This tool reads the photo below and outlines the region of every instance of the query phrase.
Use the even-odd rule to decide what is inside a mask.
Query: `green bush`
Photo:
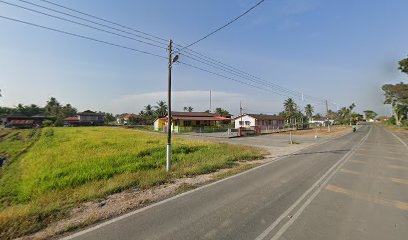
[[[42,122],[42,126],[44,127],[48,127],[52,125],[53,123],[53,121],[49,120],[45,120]]]

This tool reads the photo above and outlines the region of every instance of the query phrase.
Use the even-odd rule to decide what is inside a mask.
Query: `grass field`
[[[82,202],[105,196],[131,187],[146,188],[163,183],[175,178],[213,172],[218,169],[231,167],[238,161],[263,158],[266,152],[256,148],[225,144],[194,141],[185,139],[175,139],[172,152],[173,166],[171,175],[165,173],[166,140],[165,136],[141,131],[118,128],[97,127],[93,128],[46,128],[41,130],[15,130],[6,134],[0,141],[0,153],[7,156],[8,161],[0,174],[0,239],[8,239],[17,237],[40,230],[56,219],[63,218],[67,211]]]

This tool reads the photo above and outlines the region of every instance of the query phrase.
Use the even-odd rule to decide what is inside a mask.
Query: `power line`
[[[118,36],[124,38],[136,41],[141,43],[160,48],[165,49],[167,48],[162,46],[161,46],[151,43],[137,39],[123,35],[119,34],[109,31],[78,22],[64,18],[50,14],[39,11],[29,8],[11,3],[0,0],[0,2],[19,8],[29,11],[37,13],[50,17],[55,18],[61,20],[79,25],[107,33]]]
[[[108,23],[133,31],[161,40],[165,42],[169,41],[165,39],[139,30],[129,27],[123,25],[116,22],[111,21],[100,17],[95,16],[91,14],[87,13],[68,7],[46,0],[38,0],[44,2],[45,2],[52,5],[57,6],[64,9],[81,14],[82,15],[90,17],[104,22]]]
[[[189,53],[189,54],[194,56],[205,61],[209,61],[226,68],[232,71],[240,73],[252,78],[266,83],[274,86],[283,90],[284,91],[289,92],[294,95],[302,95],[302,93],[300,92],[294,91],[274,83],[255,76],[251,74],[226,64],[222,62],[190,49],[185,49],[188,51],[194,53]],[[310,99],[313,98],[313,99],[317,99],[317,101],[323,101],[325,100],[315,97],[313,97],[309,95],[303,95]],[[186,53],[183,54],[186,55]]]
[[[164,45],[167,45],[167,41],[163,41],[163,40],[160,41],[136,34],[132,32],[126,31],[104,24],[97,22],[84,18],[64,12],[51,8],[31,2],[24,0],[17,0],[33,6],[34,6],[51,11],[57,13],[67,16],[77,19],[94,24],[100,26],[108,28],[112,30],[113,30],[131,35],[137,37],[153,42]],[[8,3],[8,4],[12,5],[9,3]]]
[[[202,60],[211,62],[211,66],[202,61],[198,61],[200,62],[240,77],[251,81],[261,85],[268,85],[268,87],[273,88],[291,95],[296,96],[303,94],[289,89],[288,89],[245,72],[239,69],[235,68],[215,59],[190,49],[186,48],[190,46],[183,47],[182,45],[177,44],[179,47],[185,50],[186,55],[191,58],[191,55]],[[126,31],[93,21],[47,7],[24,0],[18,0],[27,4],[28,4],[55,12],[91,23],[124,33],[138,37],[164,45],[167,40],[123,25],[118,23],[71,8],[45,0],[39,0],[41,1],[90,17],[127,29],[161,40],[159,41]],[[6,2],[0,1],[1,2],[45,15],[55,18],[73,23],[122,37],[137,41],[164,49],[164,47],[119,34],[109,31],[91,26],[64,18],[31,9]],[[119,47],[131,50],[131,48],[125,46],[87,37],[86,38],[109,44],[110,45]],[[244,15],[263,2],[261,1],[243,14],[235,19],[236,20]],[[318,98],[306,95],[308,99],[319,99],[316,101],[325,101]],[[64,33],[71,35],[70,33],[56,29],[51,29]],[[77,33],[72,36],[78,35]],[[227,23],[224,27],[228,25]]]
[[[192,43],[184,47],[179,51],[181,51],[192,46],[205,39],[219,31],[236,21],[240,18],[242,17],[251,11],[265,1],[266,0],[261,0],[256,4],[240,15],[227,23],[224,25],[220,27],[206,35]]]
[[[286,94],[290,94],[298,98],[299,96],[295,94],[288,92],[284,90],[275,88],[273,85],[268,84],[261,81],[258,81],[254,79],[252,79],[246,76],[235,72],[224,68],[222,66],[211,64],[213,63],[208,63],[204,61],[199,60],[193,57],[186,55],[186,57],[196,61],[212,67],[217,69],[231,74],[236,76],[250,81],[263,86],[266,87],[268,87],[277,91],[285,92]]]
[[[6,19],[7,20],[16,22],[21,23],[32,26],[48,30],[76,37],[93,41],[116,47],[125,49],[144,54],[153,56],[165,59],[167,59],[167,57],[141,50],[136,49],[131,47],[124,46],[119,44],[113,43],[107,41],[101,40],[94,38],[78,34],[65,31],[41,25],[17,19],[4,16],[0,15],[0,18]]]
[[[230,73],[235,75],[249,80],[265,86],[269,86],[270,87],[279,89],[279,90],[295,96],[302,94],[297,92],[285,88],[278,85],[254,76],[248,74],[244,72],[235,70],[234,68],[224,67],[224,65],[222,64],[217,64],[212,62],[208,63],[198,60],[190,55],[183,55],[186,56],[186,57],[205,64],[213,67]],[[197,56],[200,59],[204,59]]]
[[[23,0],[19,0],[19,1],[45,9],[62,14],[78,19],[85,21],[117,31],[135,36],[164,45],[167,40],[129,27],[127,27],[121,24],[99,17],[71,8],[45,0],[39,0],[59,7],[71,11],[106,22],[140,33],[144,34],[147,36],[151,36],[162,41],[159,41],[126,31],[93,21],[60,11],[37,4],[27,1]],[[188,54],[192,55],[203,60],[205,60],[201,57],[208,59],[204,61],[210,61],[217,65],[221,64],[221,68],[226,68],[230,71],[241,74],[247,75],[246,80],[248,76],[253,79],[257,82],[263,82],[269,86],[269,87],[278,88],[279,90],[295,96],[303,94],[289,89],[265,80],[245,72],[214,59],[203,54],[197,52],[181,45],[177,44],[180,48],[182,48],[189,52]],[[56,18],[66,21],[72,22],[77,24],[113,34],[122,37],[145,43],[144,41],[132,38],[101,29],[93,27],[88,25],[65,19],[52,15],[40,12],[33,10],[33,11]],[[309,99],[314,99],[320,102],[325,100],[314,97],[308,95],[304,95]],[[248,10],[248,12],[257,6],[256,4],[252,9]],[[258,5],[263,2],[264,1],[259,1]],[[161,47],[156,45],[153,44],[153,46]],[[146,43],[147,44],[152,45],[151,43]],[[242,16],[246,14],[245,12]]]
[[[273,91],[269,89],[262,88],[258,86],[251,84],[247,82],[241,81],[231,77],[226,76],[222,74],[217,73],[203,68],[198,67],[194,65],[189,64],[184,62],[178,61],[178,63],[203,71],[220,77],[246,85],[259,89],[263,91],[271,92],[282,96],[287,97],[287,96],[279,92]]]

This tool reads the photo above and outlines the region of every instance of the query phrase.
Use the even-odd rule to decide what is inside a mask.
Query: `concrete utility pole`
[[[329,115],[328,102],[327,100],[325,101],[326,107],[326,111],[327,115],[326,116],[328,128],[328,132],[332,131],[330,129]]]
[[[211,114],[212,110],[212,98],[211,89],[210,92],[210,102],[209,111]]]
[[[170,39],[168,50],[168,118],[167,129],[168,133],[167,140],[167,150],[166,167],[166,171],[170,173],[171,167],[171,127],[172,123],[171,108],[171,78],[172,58],[172,40]]]

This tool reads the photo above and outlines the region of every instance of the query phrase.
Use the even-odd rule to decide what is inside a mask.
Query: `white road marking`
[[[387,131],[390,133],[396,138],[408,149],[408,147],[407,143],[406,143],[398,136],[392,132],[389,131],[390,130],[385,130]]]
[[[321,190],[324,186],[331,178],[346,162],[350,158],[357,148],[365,142],[371,132],[372,128],[371,127],[369,131],[366,135],[360,142],[360,143],[351,150],[339,160],[318,180],[304,193],[300,197],[295,203],[294,203],[282,214],[263,232],[254,240],[260,240],[264,239],[267,235],[271,233],[282,220],[287,218],[287,217],[309,194],[316,188],[317,188],[288,222],[287,221],[283,227],[276,233],[272,239],[278,239],[291,225],[316,196]],[[324,179],[327,177],[325,181]]]

